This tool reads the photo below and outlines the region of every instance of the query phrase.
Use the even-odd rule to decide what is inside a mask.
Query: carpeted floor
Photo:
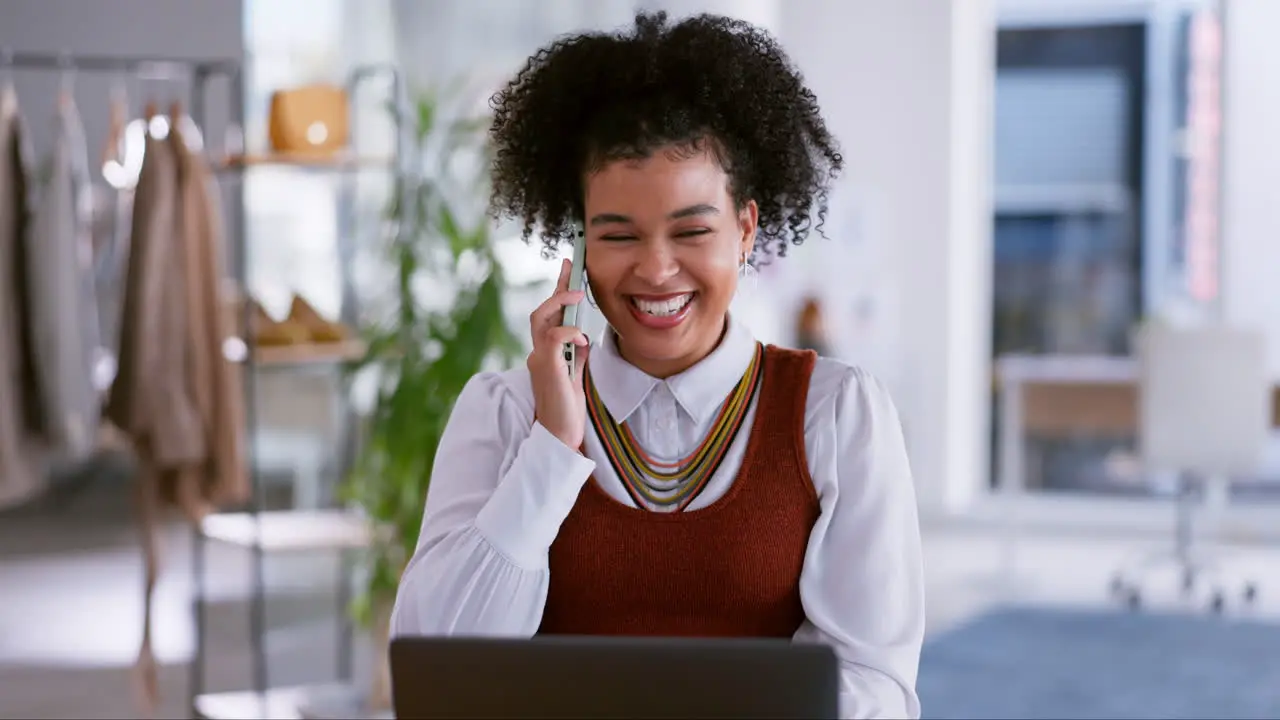
[[[991,611],[927,643],[922,656],[918,686],[925,718],[1079,718],[1127,719],[1132,718],[1280,718],[1280,624],[1209,616],[1076,610],[1006,608]]]

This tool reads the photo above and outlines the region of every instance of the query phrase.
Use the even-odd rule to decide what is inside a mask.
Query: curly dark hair
[[[536,53],[490,103],[494,112],[490,136],[493,154],[491,210],[495,217],[522,220],[525,241],[540,226],[546,255],[554,255],[560,243],[571,236],[574,218],[581,216],[586,172],[618,159],[646,157],[662,147],[686,154],[709,150],[729,175],[731,197],[740,205],[754,198],[760,211],[753,263],[785,254],[788,246],[802,243],[813,226],[821,233],[826,214],[828,186],[842,167],[842,157],[821,116],[816,99],[773,36],[745,22],[713,15],[692,16],[669,26],[665,12],[637,14],[632,32],[576,34],[564,37]]]

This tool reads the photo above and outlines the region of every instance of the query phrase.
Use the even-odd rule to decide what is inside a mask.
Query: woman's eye
[[[696,228],[678,231],[672,235],[677,238],[691,238],[707,234],[711,232],[708,228]],[[634,234],[609,233],[599,237],[600,240],[609,241],[631,241],[637,239]]]

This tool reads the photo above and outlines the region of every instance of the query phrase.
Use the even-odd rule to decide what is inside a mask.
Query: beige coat
[[[120,362],[107,409],[108,418],[129,436],[139,460],[138,504],[144,532],[145,593],[144,637],[138,661],[145,698],[153,708],[157,697],[155,664],[150,645],[151,598],[158,575],[158,529],[162,503],[176,504],[191,523],[198,523],[210,510],[245,503],[251,495],[243,448],[245,428],[242,370],[224,357],[223,344],[231,334],[221,300],[223,238],[218,187],[204,160],[189,148],[180,122],[165,139],[147,137],[143,166],[134,195],[133,229],[120,324]]]
[[[235,335],[235,328],[229,325],[221,290],[224,282],[222,205],[216,179],[200,154],[189,149],[181,126],[170,136],[178,159],[182,244],[185,254],[185,304],[189,343],[188,368],[195,407],[205,430],[204,442],[208,452],[207,470],[201,496],[217,508],[249,501],[251,494],[243,447],[245,428],[244,389],[241,367],[227,359],[223,351],[224,342]]]
[[[184,254],[180,232],[178,167],[171,143],[148,135],[134,200],[131,243],[121,320],[117,375],[109,393],[106,414],[131,439],[139,455],[158,471],[197,467],[207,457],[203,431],[191,395],[186,369],[188,346],[185,335]]]
[[[177,164],[169,144],[148,134],[145,140],[144,159],[135,192],[129,254],[120,319],[117,372],[108,395],[103,415],[128,438],[138,460],[137,505],[142,529],[144,569],[144,627],[138,662],[148,713],[153,713],[156,699],[156,669],[151,644],[151,605],[159,571],[159,549],[160,501],[169,476],[181,473],[181,484],[190,489],[198,479],[195,471],[205,453],[194,409],[182,381],[182,366],[171,363],[172,347],[185,348],[185,338],[171,328],[173,287],[181,278],[172,257],[179,239],[176,235]]]
[[[222,344],[232,333],[221,310],[223,236],[218,189],[204,160],[188,149],[180,128],[163,139],[149,137],[134,200],[133,229],[120,325],[119,370],[108,401],[108,417],[131,438],[140,455],[161,474],[161,495],[189,512],[197,509],[187,502],[219,507],[242,503],[250,497],[243,448],[244,417],[242,372],[222,352]],[[187,495],[178,478],[194,469],[196,496]]]

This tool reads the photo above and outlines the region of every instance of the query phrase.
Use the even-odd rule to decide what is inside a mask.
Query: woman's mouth
[[[628,306],[633,316],[643,326],[654,329],[669,329],[678,325],[687,317],[696,297],[696,293],[689,292],[672,295],[656,296],[628,296]]]

